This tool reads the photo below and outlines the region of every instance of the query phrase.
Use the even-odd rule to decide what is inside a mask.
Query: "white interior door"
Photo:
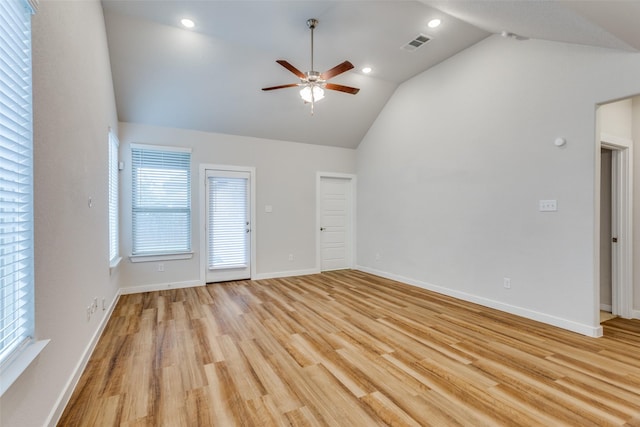
[[[207,262],[206,277],[206,283],[234,280],[251,279],[251,255],[250,190],[251,177],[249,172],[214,170],[207,170],[205,183],[206,203],[206,258]]]
[[[322,271],[334,270],[351,268],[351,255],[352,251],[351,232],[352,199],[351,188],[351,178],[320,177],[320,184],[319,211],[320,233],[320,266]]]

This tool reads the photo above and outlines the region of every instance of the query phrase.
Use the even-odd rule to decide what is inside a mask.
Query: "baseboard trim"
[[[122,295],[133,294],[156,291],[171,289],[177,289],[201,286],[206,285],[199,280],[191,280],[193,281],[176,282],[156,284],[141,285],[124,287],[120,288],[120,294]]]
[[[640,319],[640,310],[632,310],[632,318],[635,319]]]
[[[603,330],[601,326],[596,327],[589,325],[583,324],[521,307],[515,306],[475,295],[464,292],[454,290],[433,284],[378,270],[363,266],[357,265],[355,269],[368,273],[400,282],[452,297],[509,313],[551,325],[587,336],[596,338],[603,336]]]
[[[600,310],[603,311],[608,312],[612,312],[612,305],[606,304],[600,304]]]
[[[70,377],[53,407],[53,409],[44,425],[53,427],[57,425],[59,420],[63,413],[73,393],[100,338],[115,308],[121,294],[120,290],[118,290],[112,302],[106,311],[96,331],[95,331],[76,366],[71,377]]]
[[[316,274],[320,273],[319,269],[314,268],[312,269],[298,270],[294,270],[281,272],[265,273],[257,274],[252,280],[261,280],[279,278],[289,277],[296,276],[302,276]]]
[[[176,282],[133,286],[124,287],[120,288],[120,294],[123,295],[140,293],[172,289],[177,289],[201,286],[206,284],[199,280],[193,280],[191,281]],[[321,273],[316,269],[306,269],[304,270],[294,270],[281,272],[265,273],[258,274],[251,280],[260,280],[277,278],[308,275]]]

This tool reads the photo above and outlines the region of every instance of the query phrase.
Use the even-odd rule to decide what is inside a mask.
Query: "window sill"
[[[30,365],[42,351],[51,340],[45,340],[33,341],[28,344],[6,365],[0,370],[0,396],[2,396],[18,378]]]
[[[139,255],[131,255],[129,258],[132,263],[149,262],[161,261],[174,260],[182,260],[189,259],[193,258],[193,252],[184,252],[182,253],[161,254]]]
[[[110,271],[110,272],[117,267],[122,260],[122,257],[118,257],[110,261],[110,267],[109,265]]]

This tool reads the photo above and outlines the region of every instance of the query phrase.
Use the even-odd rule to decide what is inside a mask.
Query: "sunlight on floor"
[[[600,311],[600,323],[610,320],[617,317],[618,316],[611,314],[613,313],[602,311]]]

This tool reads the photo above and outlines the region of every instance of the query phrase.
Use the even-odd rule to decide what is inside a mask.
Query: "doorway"
[[[632,141],[608,135],[601,135],[600,160],[600,251],[600,278],[600,298],[599,309],[612,315],[627,318],[632,318],[632,279],[633,275],[632,252],[632,186],[631,182],[632,160],[631,153]]]
[[[355,257],[354,253],[355,231],[354,223],[355,213],[355,176],[351,175],[324,173],[318,173],[317,180],[316,196],[317,202],[317,263],[320,271],[326,271],[352,268]]]
[[[253,200],[254,174],[252,168],[214,166],[201,168],[201,174],[204,187],[201,201],[203,205],[202,214],[202,222],[204,233],[201,239],[201,260],[203,267],[204,282],[209,283],[226,281],[251,279],[253,270],[254,260]]]

